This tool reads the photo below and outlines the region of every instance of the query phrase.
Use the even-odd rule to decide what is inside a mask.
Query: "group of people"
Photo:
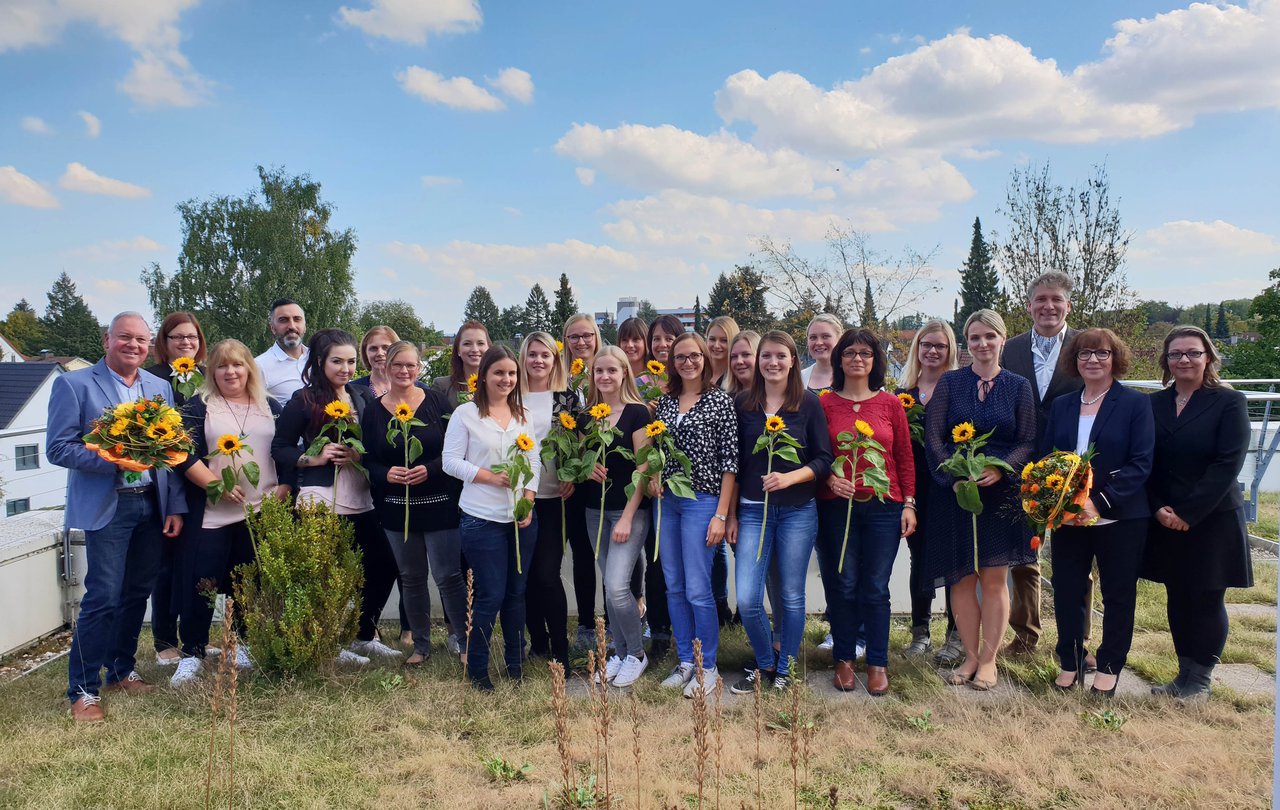
[[[564,553],[571,554],[579,637],[591,631],[600,586],[613,652],[596,677],[627,687],[674,646],[676,661],[661,684],[689,695],[716,682],[719,629],[729,619],[727,586],[731,548],[738,610],[755,658],[743,677],[725,679],[736,694],[791,686],[806,622],[805,584],[815,548],[826,604],[836,688],[884,695],[889,685],[890,574],[901,542],[909,547],[912,637],[907,656],[933,653],[929,627],[936,590],[946,588],[947,637],[937,656],[952,685],[991,689],[1007,628],[1015,630],[1006,655],[1034,651],[1040,636],[1039,552],[1019,507],[1019,477],[989,466],[975,479],[984,509],[974,523],[956,500],[953,477],[938,468],[965,439],[952,429],[965,422],[988,439],[983,451],[1018,470],[1052,450],[1094,451],[1092,495],[1050,542],[1062,690],[1082,685],[1089,670],[1097,693],[1114,693],[1132,639],[1137,578],[1164,582],[1180,674],[1156,691],[1181,698],[1203,695],[1227,637],[1224,589],[1252,584],[1238,476],[1250,434],[1243,396],[1220,382],[1214,343],[1196,327],[1178,327],[1166,339],[1159,359],[1167,388],[1150,397],[1119,384],[1130,364],[1129,348],[1110,330],[1068,328],[1071,282],[1064,274],[1046,273],[1027,292],[1034,329],[1009,340],[999,314],[980,309],[963,326],[972,365],[958,367],[960,352],[950,324],[931,320],[914,335],[896,391],[885,390],[891,368],[881,336],[821,314],[807,328],[807,368],[789,333],[741,331],[731,317],[716,318],[701,336],[668,315],[619,323],[617,346],[605,345],[594,317],[575,314],[559,336],[533,331],[514,349],[492,342],[484,324],[467,320],[454,336],[449,375],[423,380],[420,348],[381,325],[361,337],[328,327],[309,337],[302,307],[285,298],[270,307],[271,349],[257,357],[234,338],[208,346],[195,315],[179,312],[164,318],[153,345],[147,319],[130,311],[115,317],[104,339],[106,357],[92,368],[57,377],[49,409],[48,458],[69,469],[67,526],[85,529],[89,572],[70,657],[68,696],[76,720],[102,720],[101,692],[153,690],[135,670],[138,635],[150,596],[157,663],[175,665],[174,685],[198,678],[208,648],[213,590],[230,593],[233,568],[253,558],[245,514],[269,497],[322,503],[350,520],[364,569],[357,637],[336,656],[358,664],[378,655],[418,666],[432,654],[429,579],[438,585],[450,653],[462,656],[471,684],[491,691],[490,636],[501,621],[505,672],[518,679],[530,654],[569,664],[568,600],[560,575]],[[175,469],[151,469],[137,482],[84,446],[82,435],[104,408],[158,394],[180,406],[196,450]],[[594,467],[577,476],[558,474],[555,453],[538,452],[554,431],[610,436]],[[240,481],[213,504],[206,496],[230,460],[208,450],[229,433],[257,450],[258,482]],[[363,453],[335,441],[310,454],[339,400],[362,427]],[[379,637],[378,618],[399,581],[403,651]],[[204,375],[199,390],[185,401],[172,389],[170,362],[191,357]],[[407,406],[421,454],[406,465],[404,442],[387,439]],[[1100,643],[1090,652],[1094,562],[1105,609]],[[678,450],[652,471],[654,441]],[[881,453],[859,453],[859,436],[874,440]],[[252,667],[251,650],[239,645],[237,666]],[[703,678],[695,677],[694,640],[700,641]],[[767,434],[783,434],[788,452],[776,452]],[[924,406],[919,427],[909,421],[911,404]]]

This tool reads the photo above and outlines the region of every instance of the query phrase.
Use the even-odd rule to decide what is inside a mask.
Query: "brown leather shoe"
[[[836,666],[833,681],[835,688],[842,691],[852,691],[858,688],[858,683],[855,673],[854,662],[846,660],[836,661]]]
[[[1017,638],[1003,648],[1002,652],[1007,657],[1018,659],[1030,658],[1035,654],[1036,644],[1025,639]]]
[[[93,723],[105,721],[105,714],[100,704],[100,698],[93,695],[83,694],[71,705],[70,716],[76,723]]]
[[[883,666],[867,666],[867,691],[874,696],[879,696],[883,695],[889,691],[889,680],[887,674],[887,668]]]
[[[132,694],[146,694],[155,691],[156,687],[146,681],[135,671],[131,671],[126,678],[104,685],[102,692],[124,692]]]

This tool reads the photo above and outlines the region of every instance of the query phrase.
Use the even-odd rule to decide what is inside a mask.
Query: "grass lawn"
[[[1277,525],[1280,521],[1280,493],[1274,492],[1260,492],[1257,516],[1257,521],[1248,525],[1250,532],[1258,536],[1275,541],[1280,539],[1280,530]]]

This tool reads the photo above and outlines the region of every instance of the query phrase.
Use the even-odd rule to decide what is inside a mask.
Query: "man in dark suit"
[[[150,346],[151,330],[141,315],[132,311],[116,315],[104,338],[105,357],[90,368],[66,373],[55,380],[49,401],[47,452],[50,462],[68,469],[66,527],[84,529],[87,564],[84,594],[68,660],[68,691],[73,720],[92,723],[104,719],[98,690],[139,694],[153,690],[134,670],[137,643],[147,603],[161,560],[162,544],[178,537],[187,508],[179,472],[151,468],[137,481],[126,480],[121,469],[85,446],[83,437],[106,408],[159,395],[171,402],[174,394],[168,381],[142,370]],[[100,677],[103,666],[107,668],[105,687]]]
[[[1037,446],[1041,445],[1050,406],[1057,396],[1079,392],[1083,384],[1080,378],[1059,373],[1057,366],[1062,349],[1077,331],[1068,327],[1066,321],[1071,311],[1070,295],[1073,281],[1066,274],[1051,271],[1041,275],[1028,286],[1028,309],[1033,322],[1033,328],[1008,340],[1003,350],[1002,367],[1026,378],[1031,382],[1037,405]],[[1010,625],[1016,637],[1007,651],[1012,655],[1027,654],[1034,650],[1041,635],[1041,571],[1038,562],[1012,568]],[[1087,604],[1085,638],[1088,638],[1093,593],[1091,579],[1086,595]]]

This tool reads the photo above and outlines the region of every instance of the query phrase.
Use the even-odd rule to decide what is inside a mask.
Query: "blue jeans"
[[[788,674],[791,660],[798,658],[805,622],[805,590],[809,561],[813,551],[817,526],[817,509],[813,500],[799,506],[768,506],[762,550],[760,549],[762,521],[766,512],[763,504],[741,503],[738,510],[739,526],[737,545],[735,582],[741,618],[756,657],[756,666],[762,670],[775,670],[781,674]],[[771,563],[776,558],[780,587],[780,605],[772,606],[781,617],[780,652],[773,651],[770,623],[763,605]]]
[[[160,567],[163,543],[168,542],[162,533],[162,520],[154,492],[143,494],[120,494],[115,514],[108,525],[98,530],[86,531],[85,549],[87,564],[84,594],[69,656],[67,698],[74,703],[82,692],[97,695],[102,684],[101,668],[107,668],[107,684],[126,678],[135,667],[138,639],[149,595]]]
[[[718,507],[719,496],[697,491],[695,499],[678,498],[669,489],[664,492],[659,554],[667,588],[667,599],[679,662],[693,663],[693,639],[701,639],[704,669],[715,667],[719,636],[719,625],[715,599],[712,592],[711,568],[716,547],[708,547],[706,541],[707,529]]]
[[[833,660],[855,660],[857,635],[861,626],[866,638],[866,662],[868,666],[887,666],[890,613],[889,581],[901,536],[901,504],[893,501],[880,502],[874,498],[865,502],[853,501],[847,548],[843,562],[843,572],[839,570],[846,512],[849,502],[841,499],[821,501],[819,508],[822,512],[820,545],[828,555],[834,590],[827,593],[833,638]]]
[[[508,673],[512,678],[521,676],[525,617],[525,596],[537,534],[536,514],[528,527],[519,530],[520,571],[517,572],[515,530],[511,522],[500,523],[477,518],[463,512],[460,518],[459,530],[462,552],[473,573],[474,583],[471,633],[467,640],[468,675],[472,681],[485,682],[489,679],[489,646],[496,618],[500,615],[504,646],[504,657]]]
[[[636,510],[632,520],[629,539],[621,544],[612,540],[613,529],[625,510],[605,510],[597,563],[603,579],[608,620],[612,631],[617,656],[624,659],[629,655],[644,658],[640,612],[630,584],[637,560],[643,553],[650,520],[649,509],[642,508]],[[585,510],[589,532],[593,542],[600,517],[600,510],[589,507]]]

